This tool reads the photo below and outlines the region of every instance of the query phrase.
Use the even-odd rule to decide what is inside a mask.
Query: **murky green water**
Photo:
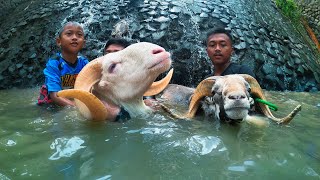
[[[149,119],[132,119],[124,123],[92,123],[84,121],[74,108],[68,108],[55,110],[39,107],[35,105],[38,89],[12,90],[0,91],[0,179],[121,179],[245,179],[320,179],[320,93],[290,93],[268,92],[267,97],[274,103],[280,106],[280,112],[275,112],[275,116],[283,116],[295,107],[299,103],[303,104],[303,109],[289,126],[280,126],[273,123],[267,128],[258,128],[244,123],[239,127],[234,127],[201,120],[189,121],[180,120],[174,121],[158,113]]]

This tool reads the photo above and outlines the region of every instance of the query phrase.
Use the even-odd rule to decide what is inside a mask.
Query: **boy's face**
[[[229,62],[230,60],[231,55],[233,51],[232,44],[230,39],[226,34],[222,33],[217,33],[219,34],[214,34],[210,36],[209,37],[207,41],[207,53],[213,64],[225,64]]]
[[[84,34],[82,27],[75,25],[70,24],[65,26],[61,34],[57,39],[56,41],[57,45],[61,47],[62,51],[66,52],[64,53],[77,54],[82,49],[85,43]]]

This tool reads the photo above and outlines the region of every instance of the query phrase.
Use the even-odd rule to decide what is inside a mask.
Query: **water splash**
[[[57,160],[63,157],[70,157],[74,154],[80,149],[87,147],[82,145],[85,141],[78,137],[73,137],[69,139],[67,138],[58,138],[54,140],[50,146],[51,149],[55,149],[57,151],[48,158],[51,160]]]

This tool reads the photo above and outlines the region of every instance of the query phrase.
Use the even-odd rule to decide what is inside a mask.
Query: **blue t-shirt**
[[[44,72],[45,78],[45,83],[47,87],[48,91],[48,93],[53,92],[57,92],[63,89],[73,88],[76,78],[79,73],[82,69],[89,61],[85,58],[81,56],[78,56],[78,58],[75,64],[70,64],[62,58],[61,54],[57,52],[56,56],[58,57],[51,58],[49,59],[43,72]]]

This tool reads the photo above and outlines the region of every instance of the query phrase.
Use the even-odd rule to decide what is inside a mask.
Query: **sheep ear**
[[[268,106],[264,104],[259,102],[255,102],[255,105],[257,105],[265,116],[266,116],[279,124],[288,124],[301,109],[301,105],[299,105],[290,113],[285,117],[283,118],[278,118],[274,117],[270,110]],[[256,79],[249,75],[245,74],[239,74],[250,84],[251,88],[251,94],[253,97],[254,98],[259,98],[263,100],[266,100],[266,98],[262,90],[262,89]]]
[[[152,84],[149,88],[144,94],[144,96],[152,96],[160,93],[161,92],[166,88],[170,81],[172,77],[173,73],[173,69],[171,69],[166,76],[166,77],[161,80],[154,82]]]
[[[78,99],[80,101],[75,101],[77,107],[82,115],[87,119],[97,121],[108,120],[108,114],[107,110],[104,105],[96,96],[89,92],[83,90],[77,89],[69,89],[67,90],[63,90],[58,92],[57,94],[59,97],[72,98]]]
[[[217,78],[216,76],[212,76],[212,77],[207,78],[199,83],[194,92],[190,101],[189,108],[188,112],[187,117],[190,118],[194,117],[199,107],[200,103],[201,100],[206,96],[212,96],[212,94],[211,90]]]

